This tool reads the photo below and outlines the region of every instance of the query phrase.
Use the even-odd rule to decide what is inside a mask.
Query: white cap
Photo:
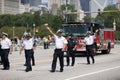
[[[87,31],[87,34],[91,34],[91,31]]]
[[[24,35],[27,35],[29,33],[25,32],[24,31]]]
[[[60,29],[56,32],[58,33],[62,33],[63,32],[62,29]]]
[[[2,35],[4,35],[8,36],[8,34],[4,32],[2,32]]]

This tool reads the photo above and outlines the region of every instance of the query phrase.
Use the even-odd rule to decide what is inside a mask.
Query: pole
[[[33,24],[34,30],[33,28],[33,33],[35,36],[35,24]]]
[[[28,32],[28,25],[29,27],[28,23],[26,23],[27,27],[26,25],[26,32]]]
[[[13,25],[13,40],[14,38],[14,32],[15,34],[14,29],[15,27]]]
[[[116,31],[116,23],[114,18],[113,27],[114,31]]]
[[[68,11],[67,2],[68,4],[68,0],[66,0],[66,5],[65,9],[66,7],[66,14],[67,12]],[[66,23],[68,22],[67,18],[67,14],[66,15],[65,13],[65,17]]]

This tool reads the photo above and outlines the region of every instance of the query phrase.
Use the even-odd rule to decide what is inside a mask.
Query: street
[[[19,51],[14,51],[12,55],[9,56],[10,61],[11,65],[10,70],[1,70],[3,68],[1,64],[0,66],[0,80],[120,80],[120,45],[116,44],[114,49],[112,49],[110,54],[104,54],[95,56],[95,64],[93,64],[87,65],[86,57],[76,57],[76,59],[75,66],[66,66],[66,58],[64,58],[64,70],[63,72],[59,72],[59,60],[57,61],[57,65],[56,72],[52,73],[50,71],[51,69],[52,55],[53,57],[54,47],[50,47],[50,49],[46,49],[45,51],[42,47],[37,47],[35,50],[35,58],[36,62],[35,66],[31,67],[34,69],[32,71],[28,72],[26,72],[24,71],[26,67],[24,66],[23,66],[25,61],[24,52],[24,50],[20,56]]]

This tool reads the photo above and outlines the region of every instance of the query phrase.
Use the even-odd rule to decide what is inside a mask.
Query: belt
[[[32,49],[25,49],[25,51],[30,51],[34,49]]]
[[[62,50],[62,48],[56,48],[56,50]]]
[[[4,50],[9,50],[9,48],[7,49],[1,49]]]
[[[93,46],[93,44],[91,45],[85,45],[88,46]]]

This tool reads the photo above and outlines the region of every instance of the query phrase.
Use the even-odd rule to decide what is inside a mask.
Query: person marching
[[[97,29],[96,32],[94,35],[92,35],[90,30],[89,32],[88,30],[87,35],[84,39],[84,41],[86,45],[86,52],[87,60],[87,64],[91,64],[90,63],[89,57],[91,57],[93,65],[95,62],[93,50],[94,48],[94,40],[96,36],[96,34],[98,31]]]
[[[31,60],[32,62],[32,66],[35,66],[35,63],[34,52],[33,52]],[[23,37],[22,42],[23,44],[23,41],[27,39],[27,35],[31,33],[25,32]],[[36,46],[34,37],[32,38],[33,42],[33,44],[34,50]],[[24,65],[25,67],[27,63],[26,59],[27,61],[27,57],[25,52],[25,63]]]
[[[8,38],[8,34],[4,32],[2,32],[2,36],[1,45],[1,56],[3,64],[3,69],[1,70],[9,70],[10,69],[10,65],[9,58],[8,59],[9,54],[12,54],[12,43],[10,39]]]
[[[74,53],[76,42],[73,38],[73,35],[71,33],[68,37],[68,42],[67,47],[68,45],[67,54],[67,65],[68,67],[70,63],[70,59],[69,59],[71,56],[72,60],[71,66],[74,66],[75,60],[75,53]]]
[[[55,48],[53,56],[52,67],[51,72],[55,72],[57,59],[59,56],[60,66],[60,72],[63,72],[64,63],[63,56],[63,50],[64,52],[67,45],[67,41],[62,35],[62,30],[58,30],[57,33],[57,34],[56,36],[48,26],[48,24],[45,24],[46,27],[52,35],[54,35],[55,44]]]
[[[3,61],[2,63],[2,56],[1,55],[2,54],[1,50],[2,52],[1,47],[1,42],[2,38],[0,38],[0,65],[2,65]]]
[[[23,42],[22,46],[20,50],[20,54],[21,54],[23,49],[25,49],[26,61],[26,67],[25,71],[27,72],[32,71],[31,60],[32,56],[34,52],[33,49],[33,45],[34,43],[31,37],[31,34],[29,32],[26,36],[26,38]]]

